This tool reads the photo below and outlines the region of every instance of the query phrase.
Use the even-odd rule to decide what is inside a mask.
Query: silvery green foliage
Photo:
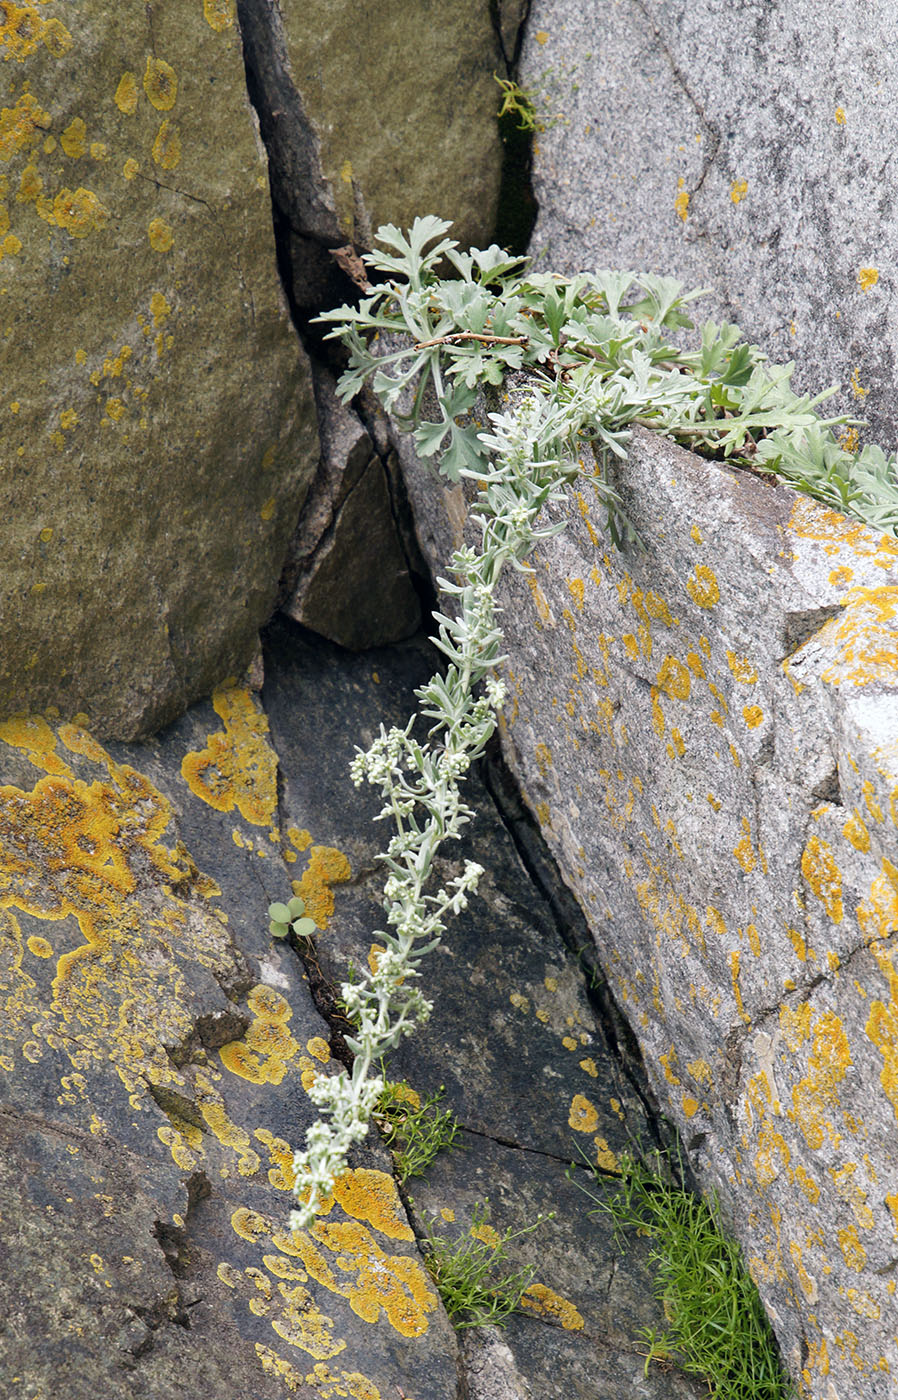
[[[363,1139],[384,1083],[371,1068],[431,1013],[421,989],[419,963],[441,942],[447,916],[462,911],[482,872],[472,861],[444,888],[428,891],[435,855],[444,841],[457,839],[472,814],[460,797],[459,783],[494,731],[505,688],[495,675],[502,639],[493,592],[505,565],[520,568],[536,542],[562,527],[537,525],[545,504],[559,500],[565,483],[583,471],[606,507],[611,535],[621,545],[636,538],[607,476],[610,461],[625,454],[634,423],[661,432],[698,450],[783,476],[796,488],[885,530],[898,531],[896,460],[869,446],[856,458],[842,449],[830,429],[845,418],[820,419],[815,408],[829,394],[801,398],[789,387],[793,365],[775,366],[732,325],[705,323],[696,349],[679,349],[670,333],[694,327],[684,308],[697,297],[666,277],[607,271],[567,278],[535,272],[497,247],[463,253],[447,235],[450,224],[428,215],[404,234],[390,224],[377,231],[381,249],[364,256],[369,268],[386,276],[356,307],[345,306],[322,317],[349,349],[349,364],[337,387],[346,402],[367,382],[393,416],[413,396],[402,426],[413,432],[419,456],[438,457],[440,470],[451,479],[473,478],[479,487],[473,520],[481,532],[480,549],[462,548],[450,560],[451,579],[438,579],[448,612],[434,614],[447,667],[416,692],[422,716],[432,722],[426,741],[413,737],[413,724],[383,732],[352,764],[352,779],[379,787],[394,834],[381,858],[388,869],[383,902],[389,930],[373,934],[385,947],[374,970],[341,988],[344,1007],[358,1030],[347,1042],[355,1057],[352,1072],[318,1076],[309,1093],[329,1120],[315,1123],[295,1161],[300,1204],[292,1223],[307,1225],[354,1143]],[[491,430],[484,432],[469,417],[483,385],[501,386],[511,375],[517,385],[513,407],[490,415]],[[452,278],[438,276],[439,264],[452,266]],[[436,402],[437,415],[425,416],[425,404]]]

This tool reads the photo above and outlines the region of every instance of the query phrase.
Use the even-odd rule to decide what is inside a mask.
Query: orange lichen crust
[[[112,1063],[130,1093],[144,1094],[147,1082],[168,1083],[179,1077],[163,1047],[191,1034],[190,999],[182,995],[181,961],[194,962],[224,977],[233,974],[233,948],[220,922],[211,916],[206,901],[218,886],[200,873],[183,845],[163,842],[172,816],[170,801],[130,765],[116,763],[88,733],[76,725],[61,725],[56,738],[44,721],[33,717],[4,723],[0,739],[18,749],[44,774],[30,791],[9,785],[0,788],[0,909],[5,911],[4,957],[0,963],[0,993],[5,1003],[3,1034],[11,1048],[26,1041],[64,1049],[77,1069]],[[61,925],[48,941],[58,954],[52,987],[41,992],[29,969],[29,955],[46,961],[46,948],[23,939],[13,910]],[[58,747],[60,739],[66,749],[100,768],[100,775],[92,781],[77,776]]]
[[[249,992],[248,1005],[255,1018],[242,1040],[230,1042],[220,1049],[219,1054],[223,1065],[233,1073],[255,1084],[280,1084],[301,1047],[291,1034],[287,1025],[293,1014],[292,1009],[284,997],[274,989],[260,983]]]
[[[255,825],[271,826],[277,817],[277,757],[267,738],[269,727],[267,718],[256,706],[248,690],[237,687],[217,689],[212,698],[215,711],[224,722],[224,729],[209,736],[206,747],[200,751],[188,753],[182,761],[181,773],[192,793],[218,811],[229,812],[236,808],[247,821]]]
[[[581,1330],[584,1326],[584,1319],[574,1305],[543,1284],[533,1283],[526,1289],[521,1298],[521,1307],[559,1325],[565,1330]]]
[[[325,1199],[317,1214],[329,1216],[336,1205],[356,1219],[345,1221],[319,1219],[309,1231],[287,1231],[259,1212],[242,1206],[231,1217],[232,1228],[242,1240],[266,1250],[261,1257],[266,1273],[254,1265],[242,1271],[225,1262],[218,1269],[223,1282],[248,1296],[250,1309],[258,1316],[269,1316],[275,1333],[319,1359],[327,1360],[346,1346],[330,1336],[331,1322],[317,1311],[307,1287],[310,1279],[347,1301],[358,1317],[375,1324],[383,1313],[390,1325],[407,1338],[421,1335],[428,1329],[428,1316],[437,1306],[437,1299],[419,1262],[414,1256],[389,1255],[381,1248],[371,1231],[357,1221],[365,1220],[387,1237],[412,1241],[414,1236],[403,1217],[393,1177],[375,1170],[358,1169],[345,1172],[335,1185],[334,1196]]]
[[[330,885],[347,881],[352,877],[348,858],[337,849],[324,846],[312,846],[309,863],[301,879],[292,883],[293,893],[305,900],[305,914],[314,920],[319,929],[325,929],[334,911],[334,897]]]

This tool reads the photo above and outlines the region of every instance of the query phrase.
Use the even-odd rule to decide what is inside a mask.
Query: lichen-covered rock
[[[719,1185],[801,1393],[816,1400],[890,1395],[898,1375],[894,1326],[898,1233],[896,1024],[898,1019],[898,544],[791,492],[699,458],[639,431],[616,482],[646,549],[616,554],[587,480],[551,513],[568,527],[534,555],[530,575],[511,574],[501,584],[509,692],[503,727],[506,752],[565,876],[586,911],[611,985],[639,1037],[654,1086],[708,1182]],[[423,547],[437,566],[460,537],[464,501],[435,482],[402,448]]]
[[[289,0],[278,8],[264,0],[242,0],[240,10],[254,95],[272,164],[273,191],[291,229],[295,296],[302,307],[319,307],[339,294],[342,284],[324,250],[348,244],[371,247],[373,231],[383,222],[408,227],[416,216],[433,211],[456,221],[455,235],[464,244],[489,242],[495,226],[502,156],[496,119],[499,91],[492,74],[505,71],[502,46],[486,0],[440,5],[431,0],[411,8],[402,0],[389,0],[363,7],[346,0]],[[520,21],[506,4],[501,29],[510,43]]]
[[[332,641],[354,650],[391,643],[414,634],[420,623],[420,608],[395,519],[385,466],[359,417],[339,402],[331,375],[320,369],[315,378],[322,458],[288,552],[283,581],[286,595],[282,606],[287,615]]]
[[[734,321],[778,361],[797,360],[795,383],[813,394],[836,382],[845,388],[838,407],[870,422],[868,438],[891,448],[898,437],[895,347],[898,319],[893,270],[898,249],[892,205],[898,105],[886,58],[898,47],[898,14],[893,6],[870,7],[857,0],[793,0],[786,6],[720,3],[716,0],[628,0],[602,7],[599,30],[595,7],[576,0],[533,0],[522,61],[522,82],[546,90],[550,122],[537,139],[533,179],[540,210],[532,244],[558,272],[619,266],[663,273],[715,292],[708,313]]]
[[[429,1021],[390,1055],[389,1077],[406,1080],[418,1100],[444,1089],[440,1106],[454,1112],[462,1128],[456,1149],[441,1152],[423,1175],[410,1178],[405,1189],[414,1202],[413,1223],[458,1238],[472,1228],[475,1207],[489,1198],[492,1222],[479,1237],[490,1243],[505,1228],[526,1229],[540,1215],[556,1214],[510,1247],[513,1266],[534,1265],[533,1285],[496,1346],[495,1328],[469,1335],[463,1347],[461,1393],[475,1400],[627,1400],[697,1400],[706,1388],[673,1366],[645,1371],[639,1329],[664,1326],[642,1240],[622,1259],[607,1215],[589,1213],[598,1188],[586,1164],[614,1173],[622,1153],[652,1141],[657,1128],[647,1111],[641,1067],[613,1050],[615,1026],[600,1013],[602,977],[595,977],[592,999],[570,943],[585,945],[589,939],[577,906],[566,924],[549,875],[544,890],[529,875],[480,775],[471,774],[464,795],[476,814],[469,830],[439,856],[435,880],[444,884],[469,857],[486,867],[476,896],[447,929],[442,946],[422,970],[434,1010]],[[405,725],[416,704],[413,691],[431,675],[436,656],[419,641],[350,658],[327,646],[308,646],[280,619],[268,632],[266,704],[281,762],[284,812],[298,826],[336,830],[358,876],[340,895],[340,911],[318,953],[330,980],[344,981],[348,967],[374,963],[380,943],[372,931],[382,923],[383,870],[375,858],[389,835],[374,820],[383,802],[368,786],[354,793],[348,771],[357,742],[369,743],[381,726]],[[295,724],[300,705],[314,714],[314,723]]]
[[[246,690],[228,687],[190,711],[150,745],[102,745],[79,726],[24,719],[0,727],[0,1090],[0,1179],[5,1245],[0,1393],[33,1397],[62,1392],[73,1400],[176,1400],[185,1384],[228,1400],[320,1400],[340,1388],[365,1400],[386,1400],[394,1381],[414,1374],[424,1400],[455,1400],[455,1344],[398,1197],[385,1152],[372,1148],[359,1154],[310,1231],[291,1233],[292,1154],[317,1114],[306,1090],[314,1076],[338,1069],[299,958],[269,936],[266,906],[296,883],[320,929],[326,929],[350,864],[323,832],[294,829],[278,820],[277,762],[264,713]]]
[[[0,298],[4,369],[0,391],[0,498],[5,544],[0,610],[5,618],[0,679],[0,714],[54,706],[68,717],[83,711],[95,732],[124,737],[150,731],[247,664],[275,594],[279,567],[318,455],[308,373],[278,289],[266,167],[246,94],[241,44],[232,0],[209,0],[186,7],[175,3],[68,6],[52,2],[3,6],[0,16]]]

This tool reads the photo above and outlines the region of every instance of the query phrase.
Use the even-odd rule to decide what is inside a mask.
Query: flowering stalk
[[[422,715],[434,721],[425,742],[413,737],[414,718],[405,728],[384,729],[368,751],[358,750],[350,771],[356,787],[364,781],[380,789],[385,802],[378,818],[391,820],[396,830],[381,858],[390,871],[383,890],[387,929],[372,934],[384,945],[373,970],[364,970],[360,981],[342,984],[341,995],[348,1017],[356,1023],[356,1034],[345,1039],[355,1057],[352,1071],[317,1078],[308,1092],[314,1103],[330,1117],[309,1129],[306,1150],[297,1153],[294,1161],[301,1204],[291,1217],[293,1229],[307,1225],[345,1163],[348,1150],[364,1137],[385,1082],[371,1075],[372,1067],[428,1017],[433,1007],[419,989],[419,963],[440,944],[448,915],[462,912],[483,871],[475,862],[466,860],[463,871],[434,893],[426,892],[436,856],[444,841],[457,839],[474,812],[461,799],[459,783],[493,734],[506,686],[495,674],[501,641],[494,590],[506,563],[518,568],[538,540],[556,532],[554,527],[537,529],[536,520],[547,501],[557,499],[564,476],[559,458],[542,456],[526,430],[527,410],[522,416],[493,415],[494,433],[485,437],[494,449],[502,449],[503,469],[486,473],[466,472],[482,485],[476,521],[481,529],[481,549],[458,549],[450,560],[455,581],[437,580],[452,612],[434,614],[439,629],[434,643],[449,660],[445,674],[436,674],[415,692]],[[534,400],[529,413],[541,411]]]

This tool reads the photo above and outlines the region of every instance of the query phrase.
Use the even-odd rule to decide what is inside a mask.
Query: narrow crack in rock
[[[704,157],[701,173],[695,186],[688,191],[692,198],[700,191],[720,149],[721,139],[719,130],[706,114],[702,105],[695,96],[688,83],[682,69],[675,59],[660,27],[644,0],[631,0],[651,29],[678,85],[693,108],[710,139],[708,149]]]

